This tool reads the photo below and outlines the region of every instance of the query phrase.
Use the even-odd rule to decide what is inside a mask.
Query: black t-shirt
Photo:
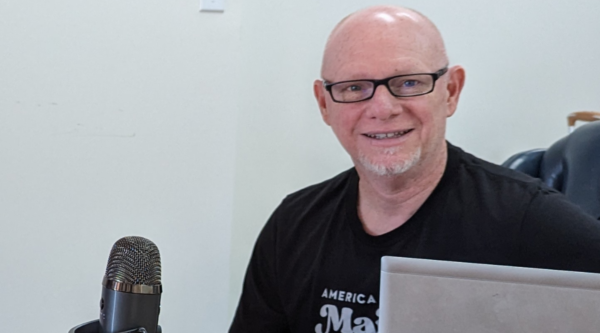
[[[384,235],[374,236],[365,233],[357,214],[358,174],[351,169],[327,181],[304,189],[286,197],[266,224],[257,241],[246,275],[242,295],[229,333],[289,332],[300,333],[361,332],[376,333],[378,324],[380,259],[385,255],[503,265],[595,272],[600,272],[600,223],[567,201],[563,195],[528,176],[484,161],[448,144],[448,163],[440,183],[416,213],[400,227]]]

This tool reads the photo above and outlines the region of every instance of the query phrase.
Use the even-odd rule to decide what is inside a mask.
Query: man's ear
[[[321,114],[322,118],[327,125],[330,125],[329,120],[329,116],[326,105],[326,96],[327,92],[324,87],[323,85],[323,81],[321,80],[315,80],[313,84],[313,88],[314,94],[318,104]]]
[[[447,103],[448,107],[447,112],[447,117],[451,116],[455,113],[458,103],[461,91],[464,85],[466,76],[464,68],[460,66],[452,66],[448,71],[448,81],[446,87],[448,93],[447,98]]]

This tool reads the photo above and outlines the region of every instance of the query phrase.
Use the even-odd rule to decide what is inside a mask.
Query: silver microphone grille
[[[132,236],[120,238],[112,247],[109,257],[105,275],[105,280],[133,285],[145,285],[150,286],[161,285],[161,263],[159,250],[155,244],[151,241],[142,237]]]

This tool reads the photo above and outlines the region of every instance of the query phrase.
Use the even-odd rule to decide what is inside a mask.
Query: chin
[[[359,158],[358,161],[365,170],[379,176],[397,176],[405,173],[417,164],[421,157],[421,149],[417,149],[404,159],[398,160],[398,156],[394,156],[397,152],[386,152],[385,156],[377,160],[370,158],[363,154],[359,154]]]

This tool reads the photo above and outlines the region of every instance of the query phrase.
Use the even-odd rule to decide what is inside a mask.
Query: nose
[[[368,117],[381,120],[387,120],[392,118],[398,115],[402,112],[402,107],[400,103],[398,103],[397,98],[391,94],[385,85],[379,85],[376,89],[372,98],[368,102],[367,108],[366,112]]]

